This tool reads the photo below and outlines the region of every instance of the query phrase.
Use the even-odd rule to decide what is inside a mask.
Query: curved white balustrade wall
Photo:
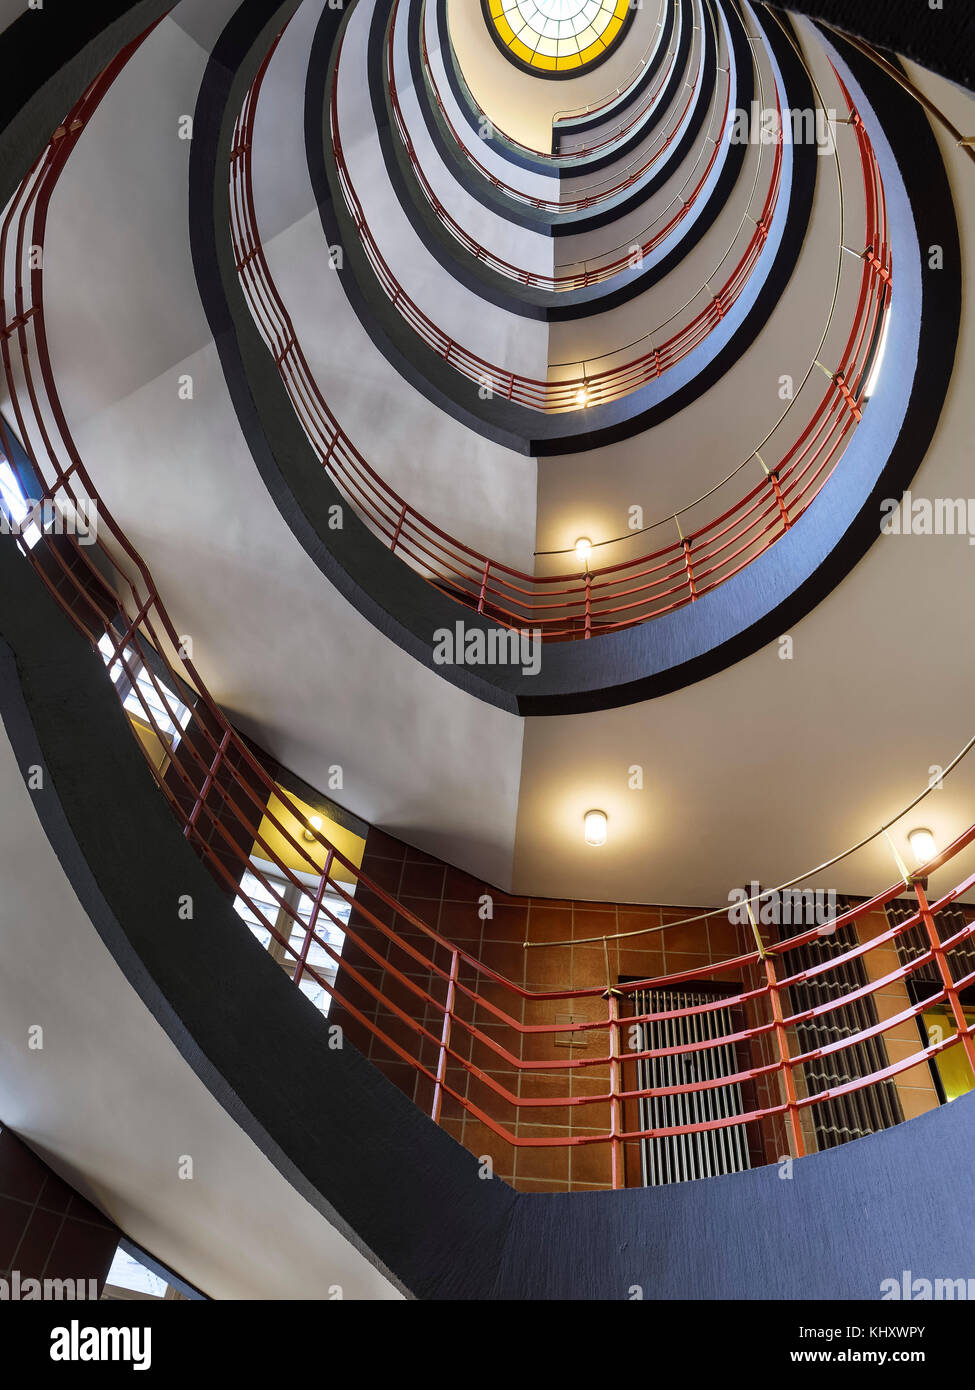
[[[461,67],[475,100],[510,136],[538,149],[551,149],[552,117],[559,110],[603,101],[620,86],[628,85],[648,48],[652,45],[663,7],[673,0],[643,0],[624,39],[604,62],[572,79],[546,80],[520,70],[498,50],[487,34],[479,0],[447,0],[447,16],[450,36]],[[427,0],[428,13],[435,0]]]
[[[389,485],[445,529],[481,549],[500,548],[511,565],[523,566],[533,549],[535,470],[533,461],[474,433],[405,381],[398,370],[373,342],[330,266],[330,251],[311,187],[303,143],[279,144],[283,124],[299,127],[311,40],[324,0],[305,0],[276,48],[262,86],[253,139],[254,200],[269,268],[322,394],[348,436]],[[544,324],[527,323],[482,302],[439,272],[401,210],[386,180],[355,46],[366,26],[351,27],[340,67],[341,122],[353,145],[346,153],[372,229],[409,292],[461,333],[483,328],[485,349],[507,352],[520,333],[543,343],[529,359],[534,367],[547,339]],[[266,229],[274,226],[285,181],[301,192],[288,194],[289,205],[301,203],[308,209],[300,219],[269,237]],[[363,20],[372,6],[362,6]]]
[[[444,275],[443,267],[421,240],[391,186],[376,135],[375,121],[366,81],[366,50],[373,0],[363,0],[352,13],[347,24],[338,75],[338,120],[345,160],[367,224],[392,273],[407,295],[450,337],[489,362],[500,363],[521,374],[543,379],[547,365],[547,333],[544,323],[524,319],[486,301],[460,283]]]

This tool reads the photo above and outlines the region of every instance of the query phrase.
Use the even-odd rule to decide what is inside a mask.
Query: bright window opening
[[[113,658],[116,650],[111,638],[107,633],[99,641],[99,649],[109,669],[109,673],[116,686],[128,688],[122,704],[126,712],[145,723],[151,724],[157,733],[169,740],[173,749],[177,747],[182,733],[191,719],[191,710],[160,680],[153,681],[146,667],[131,647],[125,649],[123,658]]]
[[[152,1271],[119,1246],[107,1277],[105,1297],[110,1300],[124,1297],[124,1292],[150,1298],[165,1298],[169,1286],[167,1282]]]
[[[877,351],[876,358],[872,371],[864,392],[864,399],[869,400],[876,390],[883,364],[888,340],[891,318],[889,309],[886,315]]]
[[[297,956],[301,953],[321,882],[310,874],[294,873],[300,887],[286,879],[270,864],[255,858],[252,869],[243,874],[234,907],[259,942],[290,975],[294,976]],[[315,936],[306,955],[306,962],[320,978],[334,985],[345,938],[342,928],[349,920],[352,905],[330,887],[323,893],[315,928]],[[298,987],[324,1015],[328,1014],[332,996],[313,974],[304,974]],[[289,935],[289,950],[271,933],[265,922],[273,924],[279,935]]]
[[[0,495],[3,510],[11,524],[19,529],[29,514],[30,509],[17,477],[9,461],[3,459],[0,463]],[[33,548],[41,538],[41,532],[36,524],[32,523],[23,531],[23,540],[29,548]]]

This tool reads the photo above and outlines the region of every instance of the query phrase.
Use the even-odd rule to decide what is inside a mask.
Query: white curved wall
[[[598,197],[606,195],[620,183],[637,175],[645,181],[651,178],[666,140],[679,141],[679,132],[687,126],[699,104],[707,105],[710,94],[705,90],[700,78],[705,33],[702,26],[703,6],[697,2],[693,7],[695,20],[681,84],[656,128],[644,134],[634,147],[620,154],[607,168],[566,178],[563,185],[563,198],[567,200],[589,196]],[[652,167],[644,173],[640,173],[651,160]]]
[[[666,87],[671,71],[671,56],[679,43],[680,25],[678,21],[667,47],[667,53],[651,81],[642,92],[611,105],[611,115],[588,130],[573,134],[569,132],[562,133],[559,143],[560,153],[583,152],[592,146],[617,135],[621,127],[627,125],[635,118],[646,120],[652,118],[657,100]],[[661,4],[655,30],[639,64],[640,71],[657,57],[663,48],[666,4]],[[621,94],[637,82],[639,74],[635,75],[620,88]],[[594,109],[598,109],[599,103],[589,103]]]
[[[434,0],[428,0],[423,9],[423,23],[429,57],[432,82],[456,134],[475,161],[486,173],[529,196],[551,197],[557,195],[558,181],[543,174],[517,166],[472,128],[460,107],[446,75],[445,56],[441,47]],[[489,108],[481,108],[505,134],[517,136],[506,123],[511,112],[510,104],[503,103]],[[547,134],[530,148],[546,153],[551,150],[551,121]],[[408,18],[402,8],[406,0],[402,0],[397,20],[399,29],[406,24]],[[478,40],[492,46],[489,35],[482,31]],[[466,78],[467,71],[459,54],[456,55]],[[537,79],[528,77],[529,83],[537,83]],[[521,96],[515,104],[515,110],[520,106]],[[448,13],[448,28],[453,32]],[[429,99],[436,101],[432,91]],[[502,59],[506,67],[512,66]]]

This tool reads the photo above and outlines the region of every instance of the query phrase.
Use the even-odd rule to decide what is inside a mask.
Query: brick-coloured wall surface
[[[112,1223],[59,1178],[8,1129],[0,1133],[0,1276],[10,1282],[13,1271],[19,1271],[20,1279],[96,1280],[100,1296],[121,1235]]]
[[[625,979],[646,979],[683,972],[747,990],[761,987],[765,973],[758,968],[717,970],[714,964],[754,949],[751,931],[722,920],[667,927],[698,910],[525,898],[509,896],[377,830],[368,835],[362,870],[419,919],[514,984],[532,992],[599,987]],[[451,1046],[491,1079],[483,1081],[454,1061],[447,1067],[446,1084],[519,1137],[567,1138],[609,1130],[609,1103],[539,1107],[513,1103],[547,1098],[597,1096],[609,1091],[608,1066],[573,1066],[571,1072],[517,1071],[516,1061],[580,1061],[609,1054],[608,1029],[585,1033],[585,1045],[567,1046],[554,1035],[522,1034],[490,1013],[491,1004],[527,1025],[605,1018],[607,1005],[600,996],[580,1001],[520,1000],[508,989],[462,965],[460,983],[478,991],[485,1003],[476,1006],[460,989],[455,1014],[475,1024],[489,1042],[475,1039],[456,1021]],[[416,995],[420,988],[442,1003],[448,986],[356,910],[350,922],[374,954],[348,941],[337,987],[350,1004],[383,1027],[389,1039],[436,1073],[443,1014]],[[441,1122],[469,1151],[492,1157],[495,1173],[524,1191],[560,1191],[610,1187],[609,1145],[539,1148],[510,1146],[449,1094],[443,1098]],[[348,1011],[335,1004],[330,1017],[377,1066],[429,1113],[433,1098],[433,1083],[395,1055]],[[779,1117],[748,1127],[752,1164],[772,1162],[789,1151],[786,1127]],[[360,889],[356,904],[372,912],[407,944],[429,956],[429,941],[373,894]],[[747,1084],[743,1097],[746,1110],[782,1104],[781,1080],[773,1075]],[[742,1051],[742,1068],[767,1065],[776,1057],[774,1037],[764,1036]],[[428,1028],[432,1037],[419,1040],[410,1024],[377,1005],[370,984]],[[627,1185],[641,1182],[639,1143],[632,1142],[625,1156]],[[768,1004],[762,999],[740,1009],[742,1025],[768,1020]],[[604,945],[587,939],[649,928],[664,929]],[[636,1089],[636,1066],[624,1065],[624,1089]],[[450,952],[437,949],[435,964],[449,972]],[[635,1103],[624,1117],[624,1128],[637,1129]],[[482,916],[484,897],[491,899],[491,917]],[[509,1091],[512,1101],[501,1097],[491,1084]],[[546,949],[543,943],[570,942]]]
[[[897,1074],[894,1081],[905,1121],[938,1106],[939,1100],[929,1065],[923,1062]],[[895,1064],[917,1053],[923,1046],[915,1019],[908,1019],[890,1028],[883,1036],[889,1063]],[[904,981],[887,982],[873,997],[879,1021],[896,1017],[911,1006],[911,1000]],[[872,983],[898,969],[900,962],[895,941],[867,952],[863,959],[868,978]],[[891,923],[882,909],[865,915],[858,922],[858,935],[861,942],[873,939],[889,930]]]

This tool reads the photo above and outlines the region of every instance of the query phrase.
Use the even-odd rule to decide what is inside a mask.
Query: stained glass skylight
[[[630,14],[630,0],[484,0],[485,13],[499,43],[518,64],[548,76],[572,72],[606,55],[623,30],[624,22]]]

